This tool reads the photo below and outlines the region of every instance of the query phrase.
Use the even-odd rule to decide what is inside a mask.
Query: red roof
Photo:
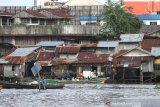
[[[148,51],[151,51],[152,47],[160,47],[160,39],[144,39],[141,44],[141,48]]]
[[[46,17],[46,16],[42,14],[37,10],[33,10],[29,9],[30,10],[26,10],[26,12],[34,16],[39,17]]]
[[[107,63],[108,59],[108,56],[110,55],[106,54],[96,54],[92,52],[80,52],[77,58],[77,59],[78,60],[73,63],[82,64],[94,64],[97,63],[95,64],[100,63]]]
[[[71,47],[58,47],[56,48],[56,52],[62,54],[76,54],[80,51],[80,47],[76,47],[75,45],[75,47],[73,46]]]

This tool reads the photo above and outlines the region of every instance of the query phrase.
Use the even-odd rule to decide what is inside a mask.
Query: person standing
[[[83,72],[80,72],[80,80],[83,80]]]
[[[46,90],[45,82],[46,83],[44,76],[42,76],[41,83],[41,85],[44,87],[42,88]]]

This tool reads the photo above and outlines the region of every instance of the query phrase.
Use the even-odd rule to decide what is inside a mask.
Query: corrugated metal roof
[[[119,41],[99,41],[97,45],[97,47],[116,47],[118,45]]]
[[[42,66],[50,66],[53,64],[50,64],[52,59],[54,58],[54,52],[52,51],[41,51],[38,56],[37,59],[41,65]]]
[[[154,60],[154,57],[150,56],[145,56],[133,57],[121,56],[118,58],[114,58],[113,61],[114,63],[127,62],[136,62],[149,61]]]
[[[121,34],[120,37],[121,41],[120,39],[120,42],[141,42],[143,40],[144,34]]]
[[[160,47],[160,39],[144,39],[141,43],[141,48],[151,52],[152,47]]]
[[[26,10],[26,12],[34,16],[39,17],[47,17],[43,14],[41,14],[39,10],[35,10],[30,9]]]
[[[35,45],[38,46],[59,46],[64,44],[64,41],[42,41],[37,44]]]
[[[90,52],[80,52],[78,55],[77,59],[78,60],[73,63],[82,64],[86,64],[91,63],[89,64],[96,63],[106,63],[108,60],[109,54],[97,54]]]
[[[17,48],[14,52],[9,55],[10,56],[26,56],[30,54],[35,50],[39,48],[40,47],[27,47],[23,48]]]
[[[160,25],[142,25],[141,30],[140,28],[140,32],[145,33],[145,35],[149,36],[150,35],[159,31],[160,31]],[[155,37],[159,35],[154,35]]]
[[[76,54],[80,51],[80,47],[76,46],[69,46],[67,47],[58,47],[56,48],[56,52],[60,54]]]
[[[0,64],[5,64],[9,62],[4,59],[2,57],[0,60]]]
[[[40,52],[39,53],[39,54],[37,58],[38,61],[50,61],[54,56],[54,52],[50,51],[42,51]]]
[[[151,51],[152,52],[150,53],[156,57],[160,56],[160,47],[152,47]]]
[[[26,56],[6,56],[5,59],[6,60],[8,61],[8,64],[23,64],[23,63],[32,61],[36,59],[37,55],[37,53],[34,53],[34,52]]]
[[[158,14],[153,14],[155,15],[151,14],[146,14],[142,15],[137,15],[138,18],[142,20],[160,20],[160,15]]]

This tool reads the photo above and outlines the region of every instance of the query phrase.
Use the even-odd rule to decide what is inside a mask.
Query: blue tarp
[[[89,20],[96,21],[97,20],[97,16],[80,16],[80,20],[84,21]]]
[[[145,14],[143,15],[137,15],[138,18],[142,20],[160,20],[160,14],[153,14],[155,15],[151,14]]]

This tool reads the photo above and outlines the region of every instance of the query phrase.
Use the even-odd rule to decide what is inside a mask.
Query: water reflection
[[[113,107],[159,107],[160,94],[160,90],[156,89],[153,88],[156,86],[152,85],[117,85],[91,84],[66,84],[65,88],[64,89],[60,89],[48,90],[50,89],[40,91],[39,93],[37,89],[34,90],[30,89],[31,90],[24,89],[20,90],[14,89],[5,89],[1,90],[0,95],[0,107],[106,107],[106,102],[110,102],[108,103]]]

